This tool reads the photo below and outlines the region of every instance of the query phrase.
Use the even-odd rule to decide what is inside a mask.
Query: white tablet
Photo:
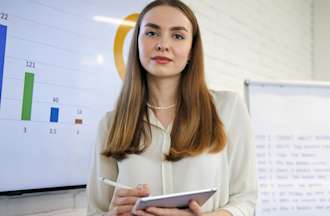
[[[216,188],[211,188],[213,189],[208,189],[195,191],[183,192],[157,196],[144,197],[137,200],[132,210],[132,213],[135,214],[137,210],[144,209],[151,206],[165,208],[188,208],[189,203],[192,199],[198,202],[201,207],[217,190]]]

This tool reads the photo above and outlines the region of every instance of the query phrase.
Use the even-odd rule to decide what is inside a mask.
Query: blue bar
[[[59,112],[59,108],[51,107],[50,120],[50,122],[58,122]]]
[[[2,92],[3,80],[4,67],[5,55],[6,40],[7,32],[7,26],[1,25],[0,23],[0,107],[1,105]]]

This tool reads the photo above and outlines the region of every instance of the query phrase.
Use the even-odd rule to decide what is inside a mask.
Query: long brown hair
[[[112,156],[118,160],[122,160],[129,154],[140,154],[150,143],[152,134],[148,114],[147,102],[148,96],[147,75],[139,60],[138,39],[141,23],[144,16],[148,11],[155,7],[163,5],[171,6],[180,9],[190,21],[193,27],[193,37],[190,60],[183,71],[182,70],[178,91],[176,113],[171,133],[171,147],[166,159],[170,161],[177,161],[185,157],[194,156],[206,151],[212,153],[220,152],[224,147],[227,141],[223,124],[218,115],[212,97],[207,88],[204,75],[204,66],[201,36],[197,20],[191,9],[179,0],[155,0],[147,5],[140,14],[132,37],[124,83],[115,108],[112,125],[109,134],[107,142],[104,148],[103,154],[107,156]],[[147,121],[143,121],[146,117]]]

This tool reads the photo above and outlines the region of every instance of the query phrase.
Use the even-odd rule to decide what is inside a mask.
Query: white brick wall
[[[207,81],[210,87],[214,89],[230,89],[242,91],[244,79],[270,80],[310,80],[312,76],[312,0],[185,0],[195,11],[201,26],[205,54]],[[84,191],[80,190],[71,190],[73,191],[42,194],[26,195],[22,197],[0,197],[0,216],[27,215],[51,216],[56,215],[84,215],[84,211],[86,199]]]
[[[192,6],[197,15],[201,27],[204,44],[207,80],[211,88],[217,89],[226,88],[241,91],[243,86],[242,84],[244,79],[289,80],[309,80],[312,76],[312,36],[311,32],[312,26],[312,0],[306,0],[219,0],[215,1],[209,0],[200,1],[194,0],[186,0],[187,3]]]
[[[313,15],[313,34],[314,38],[313,55],[313,79],[317,80],[326,81],[330,81],[330,45],[329,41],[330,35],[330,0],[314,0]]]

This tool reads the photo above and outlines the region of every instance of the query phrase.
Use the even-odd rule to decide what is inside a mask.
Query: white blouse
[[[217,92],[211,91],[218,113],[224,125],[228,139],[226,146],[220,153],[206,153],[193,157],[185,158],[176,162],[164,161],[164,154],[168,153],[171,143],[170,135],[172,126],[164,128],[150,109],[149,113],[152,135],[151,145],[140,155],[133,154],[129,155],[127,159],[120,161],[100,155],[100,151],[106,140],[113,120],[111,113],[107,113],[101,122],[99,128],[99,132],[93,159],[89,181],[87,188],[88,204],[88,211],[87,215],[101,215],[109,210],[113,192],[113,188],[98,181],[97,177],[102,176],[127,185],[134,187],[139,184],[148,184],[150,189],[151,195],[157,195],[188,191],[205,189],[214,187],[218,189],[216,193],[204,204],[202,208],[204,212],[211,212],[221,208],[230,212],[235,216],[253,216],[256,202],[257,193],[255,159],[255,146],[249,116],[245,104],[238,94],[230,91],[221,91]]]

